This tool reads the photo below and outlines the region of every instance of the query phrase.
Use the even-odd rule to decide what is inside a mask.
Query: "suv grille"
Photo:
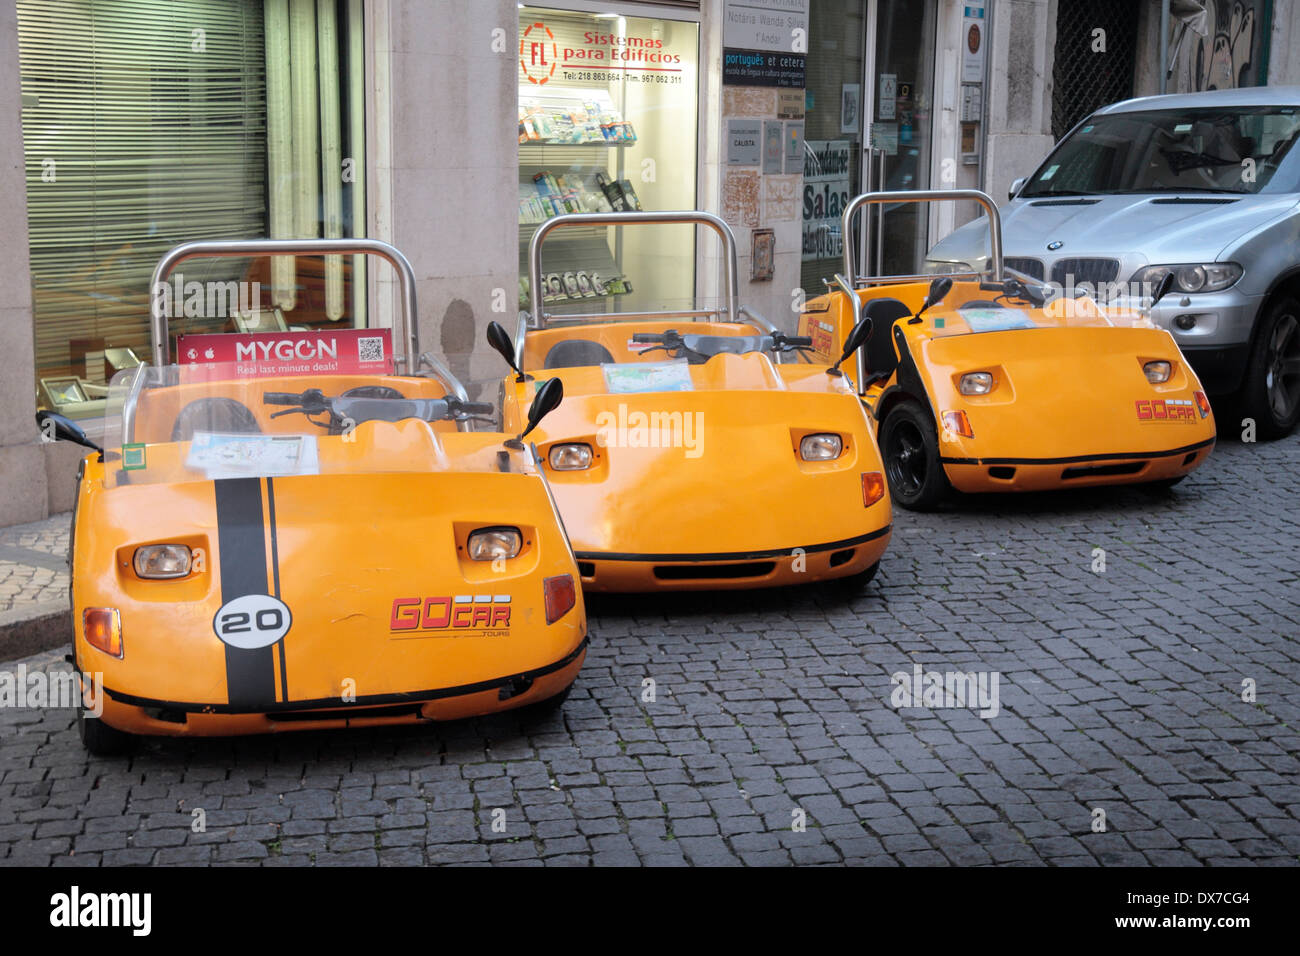
[[[1045,274],[1043,262],[1037,258],[1015,257],[1004,257],[1004,266],[1013,269],[1040,281],[1044,279]]]
[[[1104,258],[1067,258],[1056,261],[1052,267],[1052,281],[1064,286],[1072,276],[1074,285],[1082,283],[1096,284],[1113,282],[1119,272],[1119,260]]]

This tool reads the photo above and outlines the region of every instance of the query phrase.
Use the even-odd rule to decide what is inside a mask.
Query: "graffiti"
[[[1203,0],[1207,15],[1205,36],[1194,37],[1188,65],[1196,91],[1254,86],[1260,82],[1259,73],[1261,61],[1266,55],[1268,24],[1263,22],[1265,0]]]

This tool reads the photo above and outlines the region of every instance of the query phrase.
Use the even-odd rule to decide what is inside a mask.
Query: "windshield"
[[[1145,192],[1201,192],[1242,194],[1290,192],[1300,189],[1300,155],[1293,148],[1300,130],[1300,108],[1289,106],[1145,111],[1092,117],[1065,139],[1019,193],[1018,198]]]
[[[269,376],[238,375],[239,365],[202,365],[140,366],[117,373],[108,387],[103,417],[86,431],[102,437],[107,486],[213,480],[229,478],[443,470],[449,466],[445,437],[490,419],[494,406],[460,400],[433,377],[383,374],[307,372]],[[483,471],[495,466],[485,457]]]

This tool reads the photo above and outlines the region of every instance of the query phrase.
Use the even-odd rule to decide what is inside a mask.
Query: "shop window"
[[[692,22],[525,7],[520,9],[519,106],[519,189],[520,309],[529,308],[527,244],[542,221],[559,213],[696,209],[696,174],[698,25]],[[568,227],[551,233],[543,245],[543,292],[546,312],[570,313],[689,308],[694,301],[695,226]]]
[[[361,0],[319,4],[313,0],[17,0],[38,402],[76,417],[95,416],[106,380],[121,367],[149,360],[150,275],[166,249],[188,240],[344,236],[364,233],[364,121]],[[349,263],[334,261],[201,260],[185,262],[172,332],[257,330],[347,320],[364,325],[364,281],[349,286]],[[203,294],[188,294],[197,282]]]

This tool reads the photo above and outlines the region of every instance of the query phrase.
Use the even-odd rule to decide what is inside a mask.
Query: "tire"
[[[572,683],[558,693],[546,699],[526,705],[519,710],[520,719],[528,723],[541,721],[551,716],[560,710],[572,691],[573,685]]]
[[[1255,419],[1257,438],[1271,440],[1285,437],[1294,429],[1300,417],[1300,300],[1289,296],[1274,302],[1261,316],[1242,385],[1234,403],[1243,417]]]
[[[879,561],[858,573],[841,578],[831,579],[822,583],[824,588],[829,594],[846,599],[858,596],[870,583],[876,576],[881,563]]]
[[[1176,477],[1163,479],[1143,483],[1138,487],[1151,492],[1163,492],[1171,489],[1178,484],[1183,481],[1186,475]]]
[[[87,715],[83,706],[79,707],[77,721],[79,734],[84,747],[90,753],[96,756],[118,756],[129,752],[133,749],[136,739],[134,735],[118,730],[104,723],[102,719]]]
[[[891,495],[896,503],[909,510],[921,512],[933,510],[953,491],[939,459],[937,436],[931,416],[911,400],[900,403],[891,410],[881,426],[879,443]]]

